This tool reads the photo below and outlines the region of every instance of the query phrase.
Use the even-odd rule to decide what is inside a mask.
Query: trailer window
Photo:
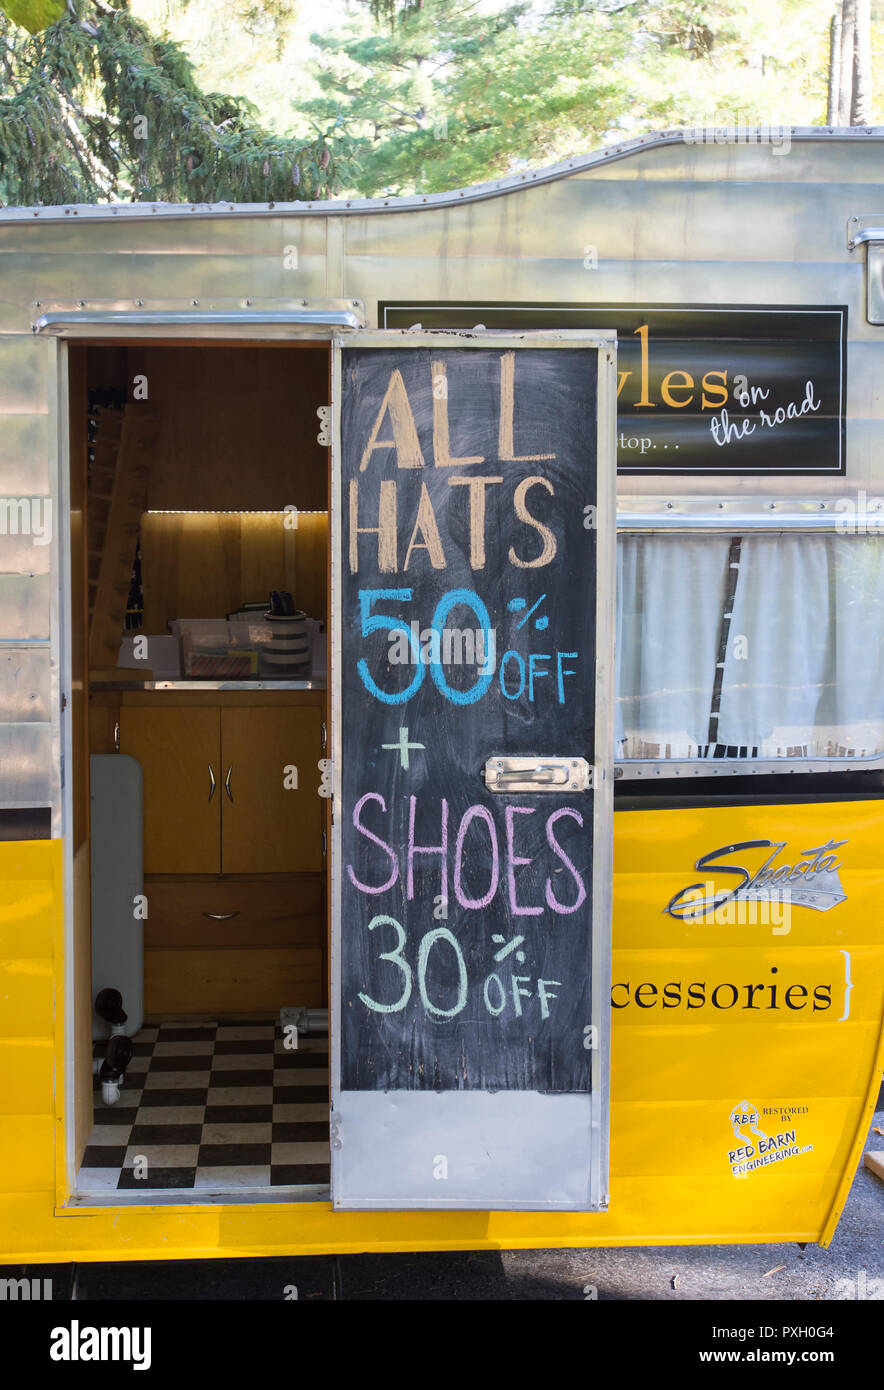
[[[624,535],[618,542],[618,689],[616,728],[618,760],[822,759],[831,760],[872,758],[884,752],[884,545],[879,537],[783,533],[760,536]]]

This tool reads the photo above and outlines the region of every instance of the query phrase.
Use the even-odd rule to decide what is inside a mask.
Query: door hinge
[[[323,446],[327,446],[331,444],[331,405],[325,405],[317,408],[316,413],[320,421],[320,430],[316,441]]]

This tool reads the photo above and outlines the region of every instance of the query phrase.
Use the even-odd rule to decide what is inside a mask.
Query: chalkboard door
[[[613,627],[614,608],[615,338],[606,333],[472,333],[357,332],[335,343],[333,372],[332,643],[332,999],[332,1186],[334,1207],[600,1209],[607,1203],[608,1028],[610,931]]]

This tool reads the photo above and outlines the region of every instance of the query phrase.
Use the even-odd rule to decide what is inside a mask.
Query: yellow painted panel
[[[39,1191],[50,1194],[54,1188],[54,1133],[55,1123],[52,1115],[24,1114],[6,1117],[0,1132],[0,1191],[7,1193]]]
[[[75,1259],[85,1261],[254,1257],[289,1254],[356,1253],[367,1251],[465,1250],[716,1243],[765,1243],[774,1229],[780,1241],[815,1241],[825,1218],[835,1174],[803,1176],[753,1189],[748,1180],[729,1189],[719,1180],[696,1178],[687,1202],[684,1179],[620,1178],[611,1190],[618,1214],[502,1212],[422,1212],[334,1213],[329,1203],[286,1205],[168,1208],[83,1208],[53,1218],[39,1194],[0,1198],[0,1222],[6,1263]],[[726,1201],[731,1215],[726,1233],[709,1218]]]
[[[612,1016],[611,1208],[607,1214],[504,1212],[333,1213],[328,1203],[179,1208],[57,1207],[49,1186],[39,1193],[11,1188],[30,1163],[45,1183],[49,1169],[32,1147],[53,1144],[46,1117],[52,1109],[54,1068],[63,1076],[59,993],[55,1041],[0,1036],[0,1114],[36,1116],[19,1158],[0,1169],[0,1260],[192,1258],[330,1252],[828,1240],[854,1174],[884,1060],[881,1040],[884,976],[878,905],[884,876],[884,803],[876,801],[628,813],[615,817],[614,982],[630,982]],[[798,888],[816,889],[806,874],[807,852],[837,840],[837,867],[826,911],[793,901],[788,932],[774,934],[771,921],[677,921],[663,910],[675,892],[701,879],[695,862],[715,849],[759,838],[782,843],[780,858],[792,868],[804,861]],[[0,933],[13,930],[2,911],[21,906],[21,959],[31,956],[34,933],[45,933],[60,954],[62,924],[56,883],[61,859],[59,843],[0,844]],[[686,1000],[663,1010],[663,988],[675,981],[706,983],[704,1003],[688,1011]],[[763,1163],[769,1141],[794,1123],[798,1153]],[[751,1172],[735,1177],[730,1150],[752,1145]],[[743,1008],[745,987],[755,984],[763,1008]],[[738,1000],[730,1004],[730,989],[711,999],[717,984],[736,984]],[[737,879],[714,873],[714,889],[733,887]],[[651,983],[658,991],[645,990],[637,1003],[636,986]],[[23,993],[35,975],[19,973]]]
[[[655,1101],[619,1103],[614,1107],[612,1161],[618,1175],[651,1179],[680,1176],[691,1180],[700,1175],[722,1180],[733,1179],[732,1164],[738,1165],[750,1156],[744,1152],[750,1143],[754,1151],[751,1157],[762,1161],[752,1173],[769,1181],[790,1181],[792,1176],[825,1173],[842,1168],[854,1136],[850,1116],[856,1104],[855,1098],[819,1100],[797,1106],[761,1091],[753,1093],[758,1116],[754,1134],[747,1124],[737,1136],[730,1118],[734,1105],[729,1101]]]
[[[591,1232],[610,1234],[609,1244],[722,1243],[815,1240],[826,1213],[834,1174],[824,1173],[786,1174],[784,1164],[782,1174],[764,1170],[741,1180],[695,1176],[688,1185],[683,1176],[618,1177],[612,1181],[610,1211]],[[649,1240],[646,1234],[649,1229],[661,1233]],[[720,1217],[724,1210],[728,1213],[726,1226]],[[583,1243],[595,1244],[591,1238]]]
[[[52,879],[47,876],[34,878],[16,874],[16,862],[11,854],[7,865],[7,852],[21,846],[3,844],[3,871],[0,877],[0,957],[48,957],[52,954],[53,896]]]
[[[715,1045],[716,1023],[664,1023],[623,1027],[614,1017],[612,1064],[614,1072],[613,1093],[618,1100],[676,1100],[685,1095],[685,1075],[689,1068],[691,1095],[698,1099],[716,1099],[756,1084],[767,1092],[773,1061],[781,1098],[807,1091],[809,1058],[813,1057],[814,1085],[819,1095],[851,1097],[855,1105],[866,1095],[870,1084],[869,1058],[874,1056],[880,1026],[877,1020],[843,1025],[846,1035],[844,1050],[831,1051],[819,1048],[815,1024],[798,1022],[770,1025],[763,1050],[748,1053],[740,1046],[718,1051],[713,1066],[708,1059]]]
[[[0,1037],[50,1038],[54,1033],[54,983],[52,961],[24,957],[0,960]]]
[[[61,1075],[60,993],[59,988],[61,901],[60,885],[61,847],[59,841],[0,843],[0,1116],[0,1190],[15,1192],[38,1186],[44,1189],[44,1200],[54,1195],[55,1144],[53,1140],[56,1068]]]
[[[54,1113],[54,1089],[53,1078],[55,1057],[52,1039],[35,1039],[27,1037],[0,1038],[0,1114],[4,1117],[1,1126],[5,1129],[11,1122],[9,1117],[21,1114],[37,1115]]]

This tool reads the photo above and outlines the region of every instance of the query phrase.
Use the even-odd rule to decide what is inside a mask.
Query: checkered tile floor
[[[97,1076],[94,1121],[77,1184],[81,1191],[180,1189],[220,1192],[329,1182],[328,1038],[300,1036],[297,1050],[285,1049],[280,1025],[265,1022],[252,1024],[172,1023],[143,1028],[134,1038],[134,1053],[118,1103],[104,1106]]]

